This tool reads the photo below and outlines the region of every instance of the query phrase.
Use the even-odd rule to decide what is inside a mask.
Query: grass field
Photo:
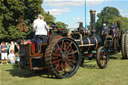
[[[120,53],[118,54],[110,56],[114,58],[112,60],[111,58],[108,67],[105,69],[99,69],[97,66],[95,61],[93,60],[89,61],[85,61],[84,65],[85,65],[84,67],[80,67],[77,73],[72,77],[64,79],[59,79],[49,78],[45,78],[48,76],[44,75],[32,75],[32,73],[28,71],[23,70],[18,68],[13,65],[10,64],[6,65],[1,65],[0,68],[0,85],[128,85],[128,59],[126,60],[119,59],[121,58],[121,54]]]

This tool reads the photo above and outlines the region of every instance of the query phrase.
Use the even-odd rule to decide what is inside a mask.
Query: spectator
[[[9,62],[13,64],[14,62],[15,64],[15,57],[14,50],[11,50],[8,56]]]
[[[1,52],[1,43],[0,45],[0,54]]]
[[[15,64],[16,63],[19,67],[20,58],[18,53],[15,54],[16,58]]]
[[[11,50],[15,50],[15,46],[13,41],[11,41],[10,46],[9,53]]]
[[[8,61],[7,58],[8,60],[7,55],[7,48],[5,42],[2,42],[1,45],[1,57],[2,61],[1,59],[1,64],[2,66],[5,60],[6,65],[7,63],[8,65]]]
[[[1,59],[1,43],[0,45],[0,61]]]
[[[9,50],[10,46],[9,43],[6,43],[7,51],[8,55],[9,54]]]
[[[19,46],[15,41],[14,47],[15,51],[14,50],[15,53],[19,52]]]
[[[29,38],[27,41],[28,44],[32,44],[31,40]]]

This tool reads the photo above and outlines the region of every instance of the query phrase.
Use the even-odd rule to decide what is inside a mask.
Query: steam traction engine
[[[68,34],[65,29],[52,29],[48,38],[48,43],[44,43],[40,44],[40,52],[36,53],[35,51],[34,44],[20,45],[20,59],[21,57],[20,65],[22,68],[29,69],[33,71],[42,70],[46,70],[48,75],[54,75],[59,78],[64,78],[73,76],[77,71],[79,67],[79,65],[82,65],[84,61],[84,56],[91,56],[89,57],[95,56],[96,58],[97,63],[99,67],[100,68],[104,68],[107,66],[108,62],[108,57],[107,50],[102,46],[101,45],[101,38],[95,34],[95,11],[93,10],[90,11],[91,19],[91,34],[89,34],[89,32],[82,30],[82,26],[81,24],[78,31],[73,31],[68,37]],[[96,52],[93,52],[94,51]]]
[[[122,55],[122,59],[127,59],[128,57],[128,34],[120,30],[120,24],[118,20],[117,25],[118,27],[117,36],[113,37],[113,36],[114,35],[110,34],[105,37],[104,43],[104,47],[108,50],[106,51],[110,54],[114,54],[121,51]]]

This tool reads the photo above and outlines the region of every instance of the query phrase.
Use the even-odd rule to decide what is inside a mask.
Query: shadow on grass
[[[81,67],[89,69],[99,69],[97,66],[97,64],[93,63],[97,61],[94,59],[91,60],[85,60],[82,66]]]
[[[124,60],[122,58],[122,54],[119,52],[115,52],[117,53],[112,53],[114,54],[110,53],[109,55],[110,59],[115,59]]]
[[[17,65],[13,65],[13,68],[9,70],[5,70],[7,71],[13,76],[15,76],[27,78],[38,76],[44,78],[55,79],[59,79],[55,77],[55,76],[47,74],[47,72],[45,70],[41,71],[31,71],[25,70],[16,66]]]
[[[110,59],[122,59],[120,57],[112,56],[110,56]]]
[[[96,67],[98,66],[94,64],[86,64],[84,63],[83,67],[82,65],[83,68],[94,69],[100,69]]]

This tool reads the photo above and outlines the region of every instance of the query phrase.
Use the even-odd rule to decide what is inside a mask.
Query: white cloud
[[[44,0],[44,3],[45,1],[47,6],[57,7],[70,6],[81,6],[85,5],[85,0]],[[87,6],[98,5],[105,1],[109,1],[107,0],[86,0],[86,2]]]
[[[86,4],[87,2],[87,6],[99,5],[100,4],[104,2],[105,1],[107,0],[87,0]]]
[[[84,2],[82,1],[48,1],[50,2],[46,2],[47,7],[48,6],[55,7],[59,7],[72,6],[80,6],[84,5]]]
[[[119,9],[120,12],[128,12],[128,9]]]
[[[128,13],[123,13],[125,14],[121,14],[123,15],[121,16],[128,17]]]
[[[119,9],[121,15],[125,17],[128,17],[128,9]]]
[[[56,15],[54,16],[60,15],[67,12],[71,12],[71,10],[66,8],[62,9],[52,9],[46,10],[44,11],[49,11],[51,13],[49,14]]]
[[[56,15],[60,15],[67,12],[71,12],[70,7],[73,6],[84,6],[85,4],[85,0],[45,0],[42,2],[44,2],[43,6],[54,7],[52,9],[48,9],[45,11],[49,11],[52,15],[58,16]],[[88,6],[97,5],[102,3],[103,2],[107,0],[86,0],[87,7]]]
[[[80,22],[86,19],[83,17],[76,17],[72,19],[79,22]]]
[[[85,24],[85,17],[74,17],[73,20],[74,21],[78,23],[79,22],[83,22],[84,26]],[[78,27],[79,24],[76,24],[75,27]],[[73,24],[73,26],[74,26],[74,25]]]

